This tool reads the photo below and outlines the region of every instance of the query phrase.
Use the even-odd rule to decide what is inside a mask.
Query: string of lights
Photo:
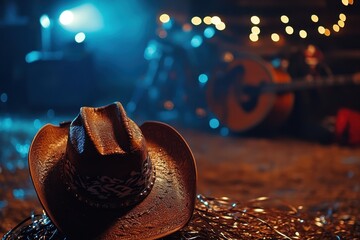
[[[338,16],[334,22],[330,22],[325,19],[322,19],[320,15],[315,12],[309,16],[305,17],[309,19],[317,34],[322,35],[328,37],[334,34],[338,33],[345,28],[345,24],[347,19],[347,15],[344,12],[340,11],[341,7],[339,7],[339,12]],[[297,34],[301,39],[305,39],[309,37],[311,30],[304,27],[295,27],[294,25],[299,19],[290,19],[289,15],[284,14],[279,17],[280,23],[284,26],[282,30],[278,32],[274,32],[269,35],[271,36],[261,36],[264,37],[269,37],[274,42],[278,42],[282,39],[288,36]],[[204,25],[213,26],[216,30],[221,31],[225,30],[227,26],[226,25],[225,21],[218,16],[208,16],[202,17],[198,16],[194,16],[189,20],[193,26],[199,26]],[[252,15],[249,20],[250,20],[250,32],[248,36],[250,42],[256,42],[260,40],[261,32],[261,17],[257,15]],[[169,14],[163,12],[159,17],[159,22],[165,25],[171,22],[171,18]],[[342,0],[341,2],[342,6],[348,7],[354,5],[354,0]],[[187,30],[191,30],[192,26],[189,26],[187,22],[183,27],[187,26]],[[167,34],[161,33],[159,37],[165,38]],[[215,33],[214,31],[211,35],[211,38]]]

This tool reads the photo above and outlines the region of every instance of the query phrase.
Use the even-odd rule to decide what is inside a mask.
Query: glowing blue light
[[[25,56],[25,60],[27,63],[31,63],[37,61],[41,59],[41,53],[37,51],[33,51],[29,53]]]
[[[101,14],[97,8],[91,4],[83,4],[79,6],[62,12],[59,18],[59,20],[63,27],[68,30],[73,32],[77,32],[84,31],[88,33],[97,31],[103,28],[104,23],[103,22],[103,18]]]
[[[198,81],[203,84],[206,84],[208,80],[208,76],[207,75],[203,73],[204,74],[200,74],[198,77]]]
[[[160,54],[158,50],[158,44],[154,41],[150,41],[144,52],[144,58],[147,60],[156,59],[158,58]]]
[[[16,169],[16,167],[14,163],[9,161],[8,160],[5,164],[6,169],[11,172],[14,172]]]
[[[280,67],[281,63],[281,59],[280,58],[276,58],[272,60],[271,63],[275,68],[276,68]]]
[[[1,209],[7,206],[8,202],[5,200],[0,200],[0,209]]]
[[[220,125],[220,123],[218,119],[214,118],[212,118],[211,120],[210,118],[209,124],[210,128],[215,129],[219,127]]]
[[[81,32],[77,33],[75,36],[75,40],[77,43],[81,43],[84,42],[85,38],[86,40],[86,36],[85,33]]]
[[[74,20],[74,14],[73,12],[69,10],[67,10],[63,11],[60,15],[59,20],[61,24],[67,26],[65,25],[70,25]]]
[[[22,189],[14,189],[13,192],[13,196],[17,199],[24,199],[25,195],[25,191]]]
[[[53,109],[49,109],[47,112],[47,117],[50,118],[54,118],[55,116],[55,111]]]
[[[43,28],[49,28],[51,24],[51,22],[48,16],[49,15],[45,15],[45,14],[41,16],[40,19],[40,23]]]
[[[36,129],[40,129],[41,125],[41,121],[39,119],[35,119],[33,123],[33,124]]]
[[[8,130],[12,128],[13,124],[13,122],[11,118],[6,118],[1,122],[0,123],[0,129]]]
[[[127,105],[127,107],[126,107],[128,112],[134,112],[136,109],[136,103],[134,101],[130,101]]]
[[[207,38],[212,38],[215,34],[215,29],[212,27],[211,26],[207,27],[204,31],[204,36]]]
[[[2,93],[0,97],[1,102],[6,103],[8,101],[8,97],[7,93]]]
[[[163,28],[168,30],[172,28],[173,24],[173,20],[171,18],[169,21],[162,23]]]
[[[26,144],[22,144],[18,143],[15,146],[15,148],[18,154],[19,153],[22,157],[26,157],[27,156],[30,145],[25,143]]]
[[[199,45],[200,47],[203,41],[202,37],[198,35],[195,35],[191,40],[191,46],[195,48],[199,47]]]
[[[220,135],[225,137],[226,136],[230,135],[229,134],[229,129],[225,127],[222,127],[220,130]]]

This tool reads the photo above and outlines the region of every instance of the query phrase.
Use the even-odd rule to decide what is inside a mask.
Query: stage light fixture
[[[59,21],[63,28],[69,31],[74,32],[78,32],[82,31],[89,32],[94,32],[99,30],[103,28],[103,17],[99,11],[94,5],[90,4],[84,4],[77,7],[65,10],[60,14]]]
[[[74,20],[74,14],[73,12],[69,10],[66,10],[62,12],[59,18],[60,23],[65,26],[70,25]]]

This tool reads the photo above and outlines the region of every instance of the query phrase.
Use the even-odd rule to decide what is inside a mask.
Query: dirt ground
[[[263,196],[279,200],[295,207],[303,206],[310,209],[342,204],[342,209],[348,209],[347,215],[354,215],[355,220],[359,225],[360,217],[360,189],[360,147],[341,146],[335,143],[326,145],[289,137],[252,137],[230,136],[224,137],[213,132],[181,127],[179,130],[188,142],[196,159],[198,174],[198,193],[205,196],[218,197],[224,197],[245,202]],[[31,123],[17,122],[13,120],[12,124],[24,124],[14,130],[0,129],[1,152],[0,167],[0,237],[22,220],[30,215],[33,210],[39,214],[42,210],[32,186],[27,168],[26,151],[33,136],[36,131]],[[359,237],[359,233],[353,232],[354,238]],[[1,123],[4,125],[4,118]]]

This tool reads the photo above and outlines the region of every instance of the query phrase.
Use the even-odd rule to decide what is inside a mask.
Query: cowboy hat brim
[[[182,228],[190,219],[194,209],[196,193],[196,181],[197,175],[194,157],[188,145],[179,133],[171,127],[163,123],[155,122],[146,122],[140,127],[146,140],[149,155],[155,168],[156,176],[152,190],[144,200],[133,207],[122,209],[104,209],[91,207],[78,200],[73,193],[67,190],[67,186],[62,179],[61,167],[65,156],[69,125],[63,126],[45,125],[35,136],[30,148],[28,157],[30,174],[38,197],[44,209],[57,228],[70,239],[102,239],[106,240],[119,239],[156,239],[170,234]]]

